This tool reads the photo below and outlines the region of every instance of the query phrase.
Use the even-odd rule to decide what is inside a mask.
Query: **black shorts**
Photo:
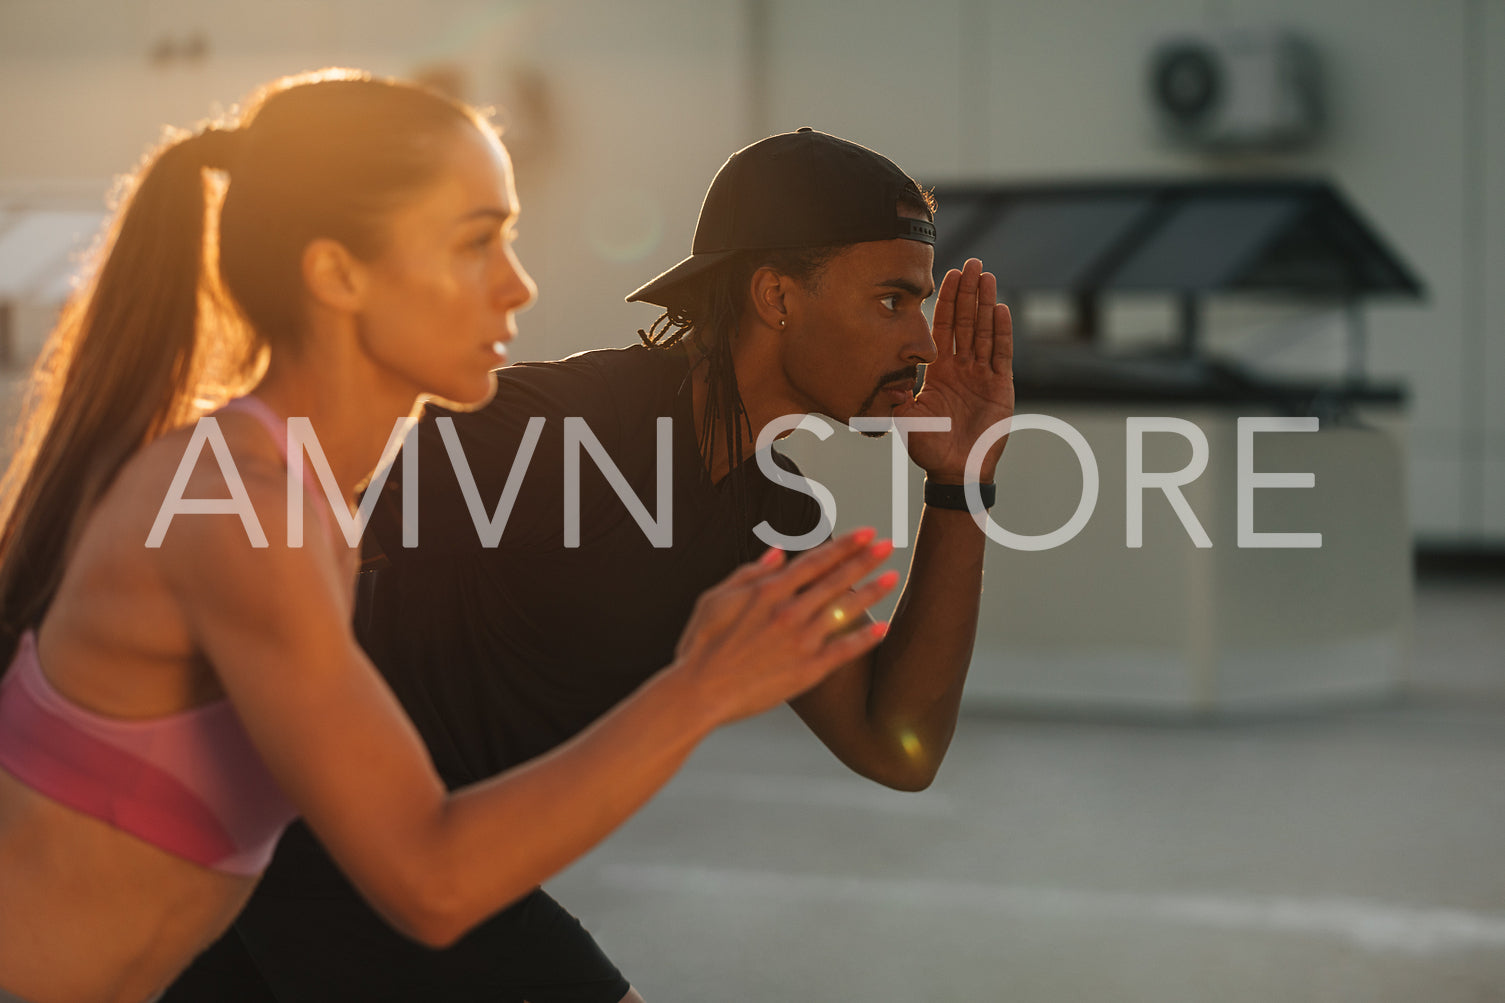
[[[617,1003],[631,987],[577,919],[541,890],[535,890],[511,907],[483,922],[450,948],[433,951],[398,934],[360,900],[349,897],[295,899],[256,895],[231,931],[205,953],[165,996],[162,1003],[337,1003],[353,999],[368,1003],[595,1003]]]

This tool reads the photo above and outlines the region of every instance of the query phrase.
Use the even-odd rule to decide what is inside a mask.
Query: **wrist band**
[[[966,485],[958,485],[934,483],[927,478],[924,485],[924,500],[927,505],[945,509],[968,511]],[[996,499],[996,485],[992,483],[977,484],[983,509],[992,509]]]

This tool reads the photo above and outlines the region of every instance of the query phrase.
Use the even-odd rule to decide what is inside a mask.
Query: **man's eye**
[[[882,298],[880,301],[889,312],[896,312],[899,298],[899,294],[891,294]]]

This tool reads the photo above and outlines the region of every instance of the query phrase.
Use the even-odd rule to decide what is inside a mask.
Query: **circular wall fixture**
[[[1190,126],[1206,116],[1219,102],[1223,86],[1221,69],[1216,55],[1203,46],[1192,44],[1178,44],[1167,47],[1158,53],[1153,65],[1151,86],[1155,103],[1166,114],[1180,124]]]

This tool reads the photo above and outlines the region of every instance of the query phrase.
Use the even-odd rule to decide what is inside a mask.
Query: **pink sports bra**
[[[258,875],[268,864],[282,830],[298,815],[267,771],[227,698],[161,718],[138,720],[112,718],[80,708],[57,691],[46,678],[38,658],[34,631],[27,631],[21,639],[10,669],[0,682],[0,767],[40,794],[140,838],[161,849],[214,870],[245,876]],[[256,397],[243,397],[225,406],[252,414],[270,433],[286,460],[285,426],[270,408]]]

